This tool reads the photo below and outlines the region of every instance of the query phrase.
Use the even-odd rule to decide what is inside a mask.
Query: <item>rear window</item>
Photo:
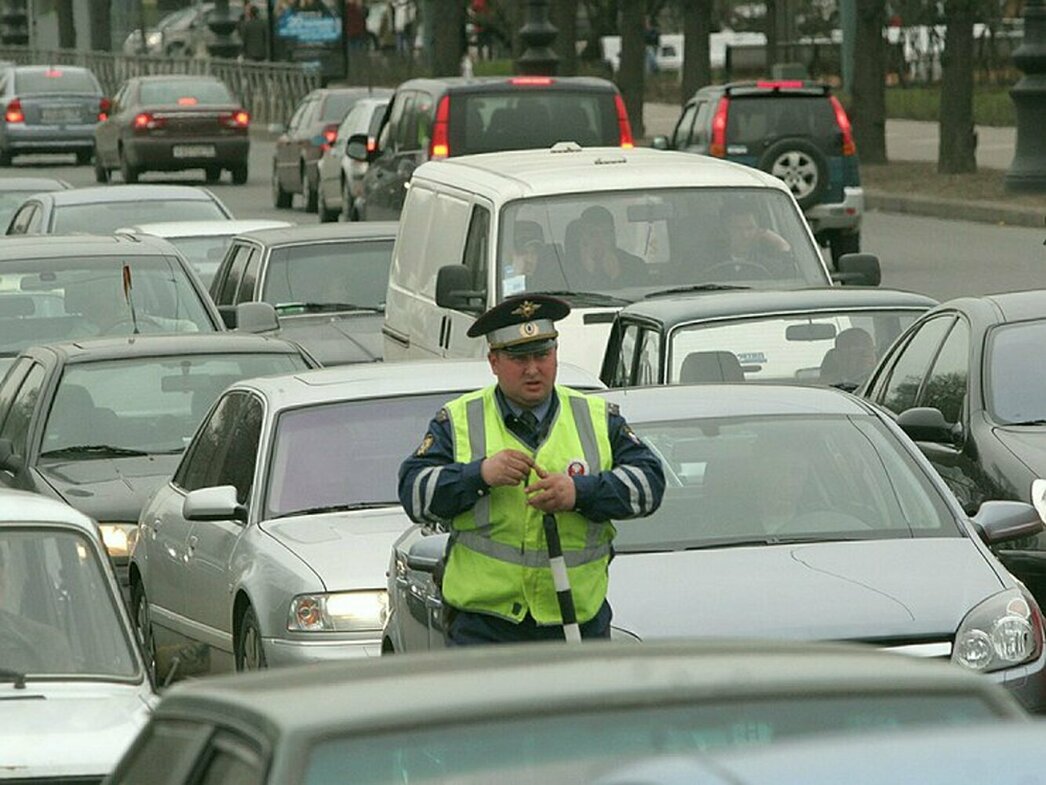
[[[760,143],[769,137],[802,136],[827,143],[838,138],[839,131],[830,102],[824,96],[735,96],[730,99],[728,114],[727,133],[728,143],[750,145]]]
[[[459,155],[515,149],[546,148],[560,141],[573,141],[583,146],[620,145],[620,134],[613,92],[603,92],[558,90],[537,92],[523,89],[514,89],[507,92],[454,94],[450,100],[450,154]]]
[[[163,105],[194,104],[202,104],[221,105],[233,103],[233,99],[227,87],[222,83],[214,81],[203,81],[198,78],[147,83],[142,84],[140,90],[140,102],[145,105],[159,104]]]
[[[101,202],[95,203],[63,206],[55,208],[54,233],[67,233],[80,232],[100,234],[111,233],[124,226],[167,221],[223,220],[229,218],[215,202],[206,199],[194,200],[157,200],[133,202],[123,201],[105,203]]]
[[[16,71],[14,79],[15,93],[21,95],[48,93],[86,93],[100,95],[101,89],[93,75],[86,71],[61,68],[54,68],[43,70],[38,69],[23,71]]]
[[[351,94],[332,94],[327,97],[323,104],[321,112],[321,120],[325,122],[339,122],[344,119],[353,106],[360,98],[360,96]]]

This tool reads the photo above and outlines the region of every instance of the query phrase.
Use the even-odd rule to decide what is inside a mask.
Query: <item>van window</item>
[[[401,216],[401,225],[390,274],[390,281],[408,291],[415,293],[421,289],[422,270],[427,254],[428,234],[437,195],[432,191],[415,184],[408,190]]]
[[[411,117],[411,109],[414,99],[414,92],[405,92],[397,97],[390,116],[389,141],[394,151],[411,150],[416,148],[411,144],[408,129]]]
[[[483,207],[477,205],[474,209],[466,242],[464,263],[472,275],[472,289],[487,292],[487,280],[490,219],[490,211]]]
[[[419,255],[423,262],[420,284],[420,291],[433,298],[435,297],[435,284],[439,268],[449,265],[459,264],[463,262],[465,238],[472,205],[463,198],[448,193],[437,193],[432,213],[431,226],[438,227],[438,231],[433,231],[429,233],[424,247]],[[405,228],[402,235],[408,232]]]

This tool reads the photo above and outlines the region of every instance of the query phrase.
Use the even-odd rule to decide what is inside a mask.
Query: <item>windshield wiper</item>
[[[294,310],[298,309],[311,312],[342,311],[349,311],[354,310],[381,313],[385,310],[384,306],[363,305],[345,302],[292,302],[276,304],[275,309],[279,312]]]
[[[15,689],[25,689],[26,683],[25,685],[26,674],[15,670],[4,668],[0,668],[0,681],[12,681]]]
[[[344,503],[335,504],[306,508],[284,513],[274,516],[274,519],[304,515],[319,514],[331,512],[351,511],[382,508],[399,505],[398,501],[381,501],[379,502],[366,502]]]
[[[646,298],[690,292],[709,291],[745,290],[751,288],[750,286],[712,283],[706,283],[702,284],[698,284],[674,287],[656,290],[645,295]]]
[[[89,454],[103,456],[147,456],[151,453],[135,449],[127,448],[104,444],[92,444],[90,445],[75,445],[47,451],[41,453],[39,457],[51,457]]]
[[[759,538],[746,538],[685,547],[683,550],[707,550],[724,548],[794,544],[841,542],[859,541],[864,538],[839,536],[800,535],[790,536],[782,536],[769,535]]]
[[[1004,425],[1011,426],[1037,426],[1046,425],[1046,419],[1032,419],[1030,420],[1007,423]]]
[[[614,305],[622,306],[631,304],[633,300],[615,296],[600,292],[580,291],[566,289],[562,290],[542,290],[532,293],[561,297],[579,301],[589,304],[613,306]]]

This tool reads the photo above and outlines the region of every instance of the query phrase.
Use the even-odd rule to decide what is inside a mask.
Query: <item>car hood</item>
[[[1034,426],[1032,427],[1008,428],[999,427],[994,429],[994,434],[1005,447],[1037,477],[1046,477],[1046,428]],[[1031,492],[1029,488],[1019,490],[1025,493]]]
[[[3,718],[3,732],[0,736],[0,778],[50,778],[103,775],[109,773],[147,720],[156,699],[145,685],[99,684],[36,682],[29,680],[25,689],[15,689],[11,683],[0,683],[0,714]]]
[[[299,343],[324,366],[330,365],[376,361],[382,359],[383,341],[381,330],[384,318],[382,314],[369,312],[354,312],[350,313],[280,316],[279,336]]]
[[[66,502],[99,521],[122,522],[137,522],[141,508],[154,491],[172,476],[181,458],[181,454],[157,455],[53,461],[45,459],[37,464],[37,469]]]
[[[753,637],[813,640],[904,639],[953,635],[967,612],[980,601],[1004,589],[1002,582],[975,544],[964,538],[931,538],[766,546],[638,554],[619,553],[611,564],[610,601],[614,611],[614,626],[646,639],[678,637]]]
[[[261,529],[291,551],[315,571],[327,590],[385,588],[387,583],[386,572],[393,544],[412,524],[400,506],[394,505],[386,508],[290,517],[262,522]]]
[[[620,308],[612,306],[589,308],[573,308],[567,317],[556,322],[556,329],[559,334],[559,347],[557,352],[560,361],[570,363],[580,367],[596,376],[600,373],[613,319]]]

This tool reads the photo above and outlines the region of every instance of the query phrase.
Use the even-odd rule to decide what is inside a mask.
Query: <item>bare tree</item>
[[[712,22],[713,0],[679,0],[682,6],[684,45],[681,92],[681,99],[684,104],[699,88],[712,82],[710,55],[710,38]]]
[[[112,51],[112,37],[110,32],[111,24],[111,11],[110,4],[106,2],[101,2],[90,5],[90,45],[92,50],[99,51]]]
[[[465,38],[464,29],[466,14],[466,0],[441,0],[438,13],[434,14],[431,21],[433,26],[433,43],[432,66],[433,76],[455,76],[460,74],[461,67],[462,47]]]
[[[618,76],[618,84],[623,97],[634,137],[638,139],[645,135],[645,128],[643,122],[643,109],[645,66],[644,5],[637,2],[627,2],[622,5],[620,30],[621,36],[621,49]]]
[[[946,0],[944,6],[946,30],[944,51],[942,57],[942,78],[939,123],[939,142],[938,171],[942,173],[968,173],[976,171],[976,139],[973,118],[974,54],[973,26],[980,3],[976,0]]]
[[[558,64],[558,71],[560,75],[572,76],[577,74],[577,51],[576,47],[577,33],[577,18],[578,0],[551,0],[550,7],[550,15],[552,24],[557,28],[557,36],[553,42],[552,47],[559,59]]]
[[[58,38],[58,47],[64,49],[76,49],[76,31],[74,21],[73,0],[56,0],[55,4],[55,8],[57,16]]]
[[[856,145],[862,161],[869,163],[885,163],[887,159],[885,129],[886,120],[885,97],[885,47],[883,33],[885,21],[885,5],[879,0],[856,0],[857,19],[854,52],[854,71],[852,100],[850,111]]]

